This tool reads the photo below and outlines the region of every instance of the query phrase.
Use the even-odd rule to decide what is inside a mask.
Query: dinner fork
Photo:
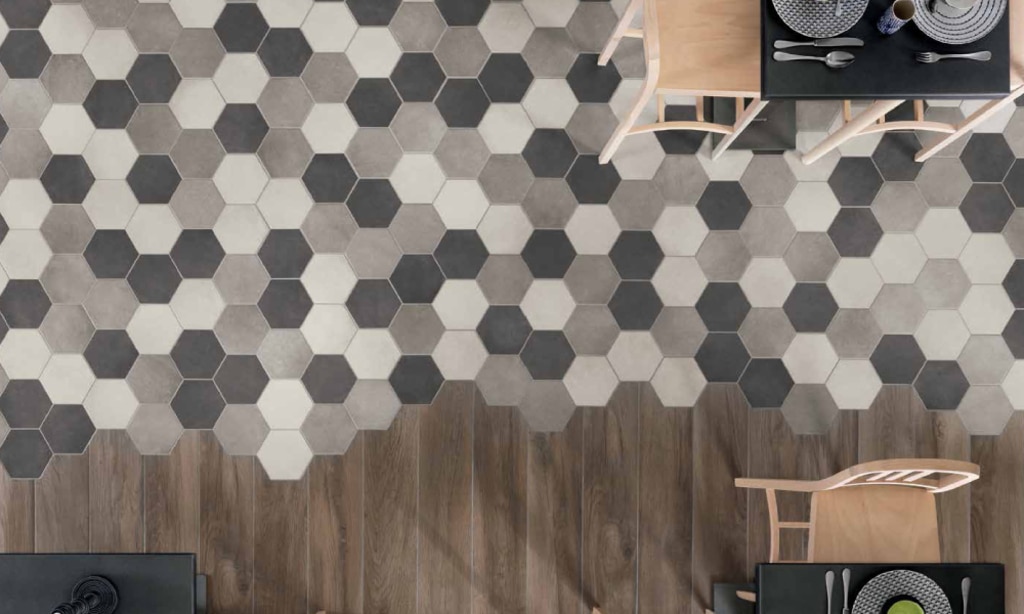
[[[979,61],[986,61],[990,60],[992,55],[990,51],[981,51],[981,52],[954,54],[941,54],[933,52],[918,52],[915,56],[916,60],[921,63],[934,63],[944,59],[963,59]]]

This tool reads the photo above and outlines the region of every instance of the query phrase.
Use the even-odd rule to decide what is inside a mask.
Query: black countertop
[[[868,580],[882,572],[898,569],[905,569],[921,573],[932,579],[942,588],[950,602],[953,614],[962,614],[961,581],[964,576],[972,578],[968,608],[970,612],[990,614],[1005,614],[1004,569],[1001,564],[883,564],[759,564],[757,568],[758,610],[760,614],[825,614],[825,572],[830,569],[835,572],[832,614],[838,614],[842,609],[842,568],[851,569],[850,604],[851,609],[858,592]]]
[[[866,41],[862,48],[841,48],[856,55],[855,63],[843,69],[830,69],[818,61],[778,62],[772,59],[774,40],[807,40],[791,30],[782,22],[770,0],[762,0],[762,99],[866,99],[989,98],[1009,94],[1009,7],[994,30],[982,39],[970,44],[953,46],[933,41],[927,37],[911,22],[893,35],[886,36],[878,32],[874,25],[893,0],[870,0],[864,15],[852,29],[838,36],[857,37]],[[965,53],[989,49],[993,55],[992,60],[985,62],[947,60],[934,64],[919,64],[913,57],[915,52]],[[823,56],[828,50],[803,47],[786,50],[794,53]]]

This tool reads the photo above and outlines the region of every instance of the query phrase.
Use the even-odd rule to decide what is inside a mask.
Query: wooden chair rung
[[[809,521],[780,521],[777,526],[781,529],[800,529],[809,530],[811,525]]]

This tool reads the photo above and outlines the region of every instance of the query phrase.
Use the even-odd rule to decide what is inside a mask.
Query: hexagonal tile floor
[[[1010,109],[923,166],[911,158],[926,136],[898,134],[860,138],[808,168],[791,152],[773,156],[734,151],[712,164],[703,136],[672,132],[629,137],[609,166],[596,156],[639,87],[643,66],[638,41],[625,41],[607,68],[595,63],[621,3],[554,0],[492,3],[487,0],[313,2],[309,0],[169,0],[0,1],[0,270],[1,464],[17,479],[40,476],[52,454],[82,453],[96,429],[125,429],[143,453],[166,454],[184,429],[212,429],[230,454],[256,455],[274,478],[300,476],[312,455],[344,453],[356,429],[386,429],[401,404],[429,404],[444,380],[475,380],[489,404],[519,406],[533,429],[561,430],[577,405],[604,405],[619,381],[650,381],[666,405],[691,406],[708,382],[738,382],[753,408],[780,410],[797,432],[826,429],[839,410],[867,408],[882,385],[910,385],[931,410],[957,411],[973,433],[999,433],[1013,409],[1024,409],[1024,278],[1024,119],[1024,110]],[[836,102],[798,103],[798,144],[814,144],[840,121]],[[928,116],[952,121],[977,108],[977,102],[929,104]],[[669,118],[693,117],[692,101],[674,100]]]

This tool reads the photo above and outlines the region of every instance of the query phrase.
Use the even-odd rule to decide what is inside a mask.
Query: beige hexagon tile
[[[354,422],[360,430],[377,430],[386,429],[391,423],[401,408],[401,403],[388,381],[360,379],[354,385],[345,401],[345,405]]]
[[[213,430],[224,451],[231,455],[256,455],[270,431],[258,408],[254,405],[229,405],[224,409]]]
[[[578,356],[572,363],[563,380],[568,391],[574,402],[579,406],[602,406],[606,404],[618,385],[618,376],[605,357],[591,356]]]
[[[275,430],[270,432],[259,449],[257,457],[270,480],[296,480],[301,478],[312,459],[313,454],[299,430]]]
[[[927,312],[914,334],[916,340],[926,358],[930,360],[956,360],[971,337],[970,333],[957,311],[951,310],[933,310]]]
[[[169,454],[175,446],[183,431],[181,424],[173,410],[168,404],[141,404],[127,428],[128,435],[140,453],[147,455],[160,455]]]
[[[665,358],[660,364],[651,381],[652,385],[663,405],[673,407],[692,407],[697,401],[707,382],[696,361],[691,358]]]
[[[794,382],[798,384],[825,384],[838,361],[835,351],[825,334],[811,333],[798,333],[793,340],[783,355],[782,359]]]
[[[446,380],[474,380],[477,376],[488,356],[488,352],[475,331],[466,331],[450,330],[443,333],[433,350],[431,354],[439,370]]]
[[[881,389],[882,383],[870,361],[866,360],[853,360],[845,359],[838,362],[826,382],[826,386],[839,409],[866,410],[870,408],[877,394]]]

